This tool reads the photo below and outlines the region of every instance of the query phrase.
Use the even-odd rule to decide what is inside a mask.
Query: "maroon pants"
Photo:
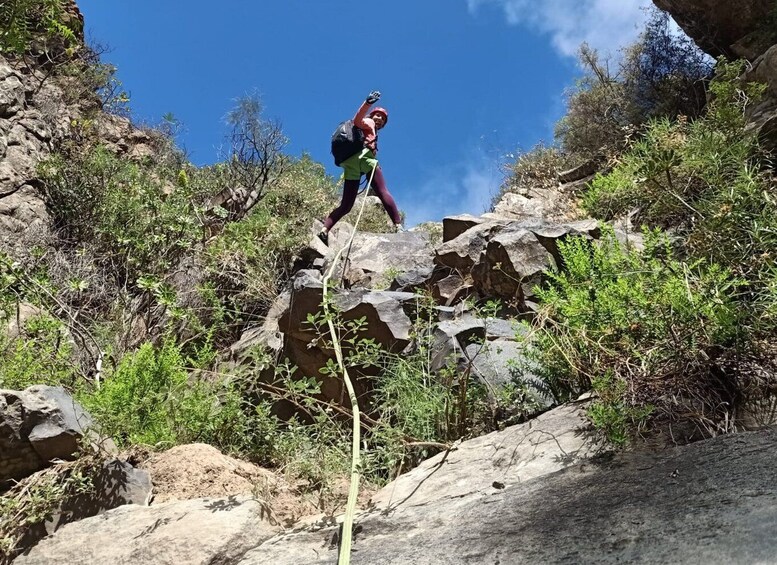
[[[352,209],[359,189],[360,180],[345,180],[343,195],[340,205],[331,212],[324,222],[325,229],[329,230],[345,215]],[[399,211],[393,198],[387,189],[381,169],[377,167],[374,172],[371,187],[382,203],[384,207],[394,224],[401,224],[401,217]]]

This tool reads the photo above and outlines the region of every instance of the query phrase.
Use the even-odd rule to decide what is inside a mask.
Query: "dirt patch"
[[[292,524],[302,517],[319,512],[314,504],[298,494],[294,488],[273,472],[248,462],[233,458],[223,454],[216,448],[206,444],[189,444],[175,447],[165,452],[152,455],[137,466],[150,473],[154,487],[152,504],[174,500],[184,500],[203,497],[223,498],[235,495],[250,495],[265,504],[271,519],[283,524]]]
[[[301,518],[322,513],[338,513],[344,509],[349,487],[348,478],[337,478],[325,489],[315,489],[303,481],[290,482],[277,473],[248,462],[224,455],[215,447],[205,444],[189,444],[175,447],[161,453],[134,453],[138,467],[149,472],[154,487],[152,504],[175,500],[185,500],[204,497],[222,498],[237,495],[251,495],[264,505],[271,520],[287,527],[295,523]],[[360,506],[365,506],[374,492],[373,488],[362,484],[359,499]]]

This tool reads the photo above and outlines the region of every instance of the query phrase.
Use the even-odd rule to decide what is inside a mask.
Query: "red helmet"
[[[382,107],[374,107],[370,112],[369,116],[372,117],[374,114],[379,113],[383,116],[384,120],[384,125],[387,124],[388,120],[388,113],[386,109]]]

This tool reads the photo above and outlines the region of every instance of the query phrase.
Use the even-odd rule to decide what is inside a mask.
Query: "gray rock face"
[[[48,216],[43,202],[35,187],[38,178],[36,168],[38,163],[50,154],[54,146],[68,134],[73,110],[67,107],[60,89],[50,79],[40,85],[40,77],[27,75],[13,68],[4,57],[0,54],[0,245],[9,250],[22,232],[32,229],[40,229],[47,224]]]
[[[470,344],[464,349],[465,366],[470,368],[472,374],[483,382],[492,398],[495,402],[499,392],[508,387],[514,387],[522,392],[521,405],[507,408],[516,416],[527,418],[535,416],[553,406],[555,400],[548,394],[541,378],[534,374],[533,368],[526,355],[525,344],[510,339],[500,338],[480,344]]]
[[[534,445],[525,439],[516,443],[500,442],[496,433],[490,436],[491,445],[481,445],[488,462],[457,481],[455,459],[456,451],[429,461],[424,473],[405,485],[390,484],[378,494],[377,511],[356,517],[360,530],[353,545],[353,565],[392,564],[434,565],[540,563],[773,563],[777,554],[777,490],[772,477],[777,458],[777,429],[762,432],[725,436],[660,453],[636,453],[590,459],[567,466],[562,463],[572,452],[565,448],[558,451],[559,459],[545,458],[548,474],[531,476],[529,470]],[[336,562],[337,546],[329,543],[336,528],[321,527],[274,538],[245,554],[239,565],[308,565]],[[535,433],[551,446],[558,435],[535,424]]]
[[[126,505],[97,516],[67,525],[51,536],[43,540],[26,555],[18,557],[15,562],[20,565],[37,565],[67,563],[86,565],[123,564],[184,565],[229,564],[238,562],[248,550],[274,535],[279,529],[268,522],[266,509],[258,502],[240,497],[232,497],[227,499],[200,499],[156,505],[149,507]]]
[[[475,224],[451,240],[445,240],[442,244],[435,249],[435,266],[447,268],[458,273],[462,276],[466,276],[477,261],[491,236],[503,224],[495,222],[481,222]],[[447,225],[444,219],[443,226]]]
[[[22,478],[47,466],[50,461],[56,458],[70,460],[78,448],[79,441],[84,437],[95,438],[90,429],[93,425],[91,418],[83,409],[63,388],[38,385],[21,391],[0,390],[0,482]],[[113,448],[112,442],[105,442],[109,448]]]
[[[435,264],[441,269],[446,268],[465,280],[470,277],[475,290],[481,296],[501,298],[523,311],[530,311],[533,307],[528,303],[533,295],[532,287],[538,283],[543,272],[559,263],[561,259],[557,242],[567,236],[599,237],[598,223],[590,220],[561,224],[545,221],[540,218],[531,218],[518,221],[492,220],[475,223],[455,238],[445,242],[436,249]],[[455,295],[459,292],[439,288],[440,297]]]
[[[423,271],[431,273],[433,258],[433,250],[426,232],[410,231],[396,234],[379,234],[358,232],[354,238],[352,249],[348,257],[348,264],[345,270],[344,277],[348,286],[375,289],[388,289],[397,277],[403,274]]]
[[[343,381],[338,378],[321,377],[319,369],[325,366],[328,360],[334,358],[334,352],[325,345],[329,330],[323,321],[319,332],[308,321],[308,314],[317,314],[321,309],[323,285],[320,273],[312,269],[298,272],[294,279],[288,300],[283,302],[284,310],[273,317],[278,322],[273,322],[268,318],[264,330],[257,332],[258,338],[270,343],[270,335],[281,340],[282,345],[278,352],[278,359],[288,358],[298,368],[297,375],[320,377],[322,384],[322,398],[330,400],[343,398]],[[415,309],[416,296],[411,293],[362,289],[347,290],[334,288],[332,300],[341,320],[348,322],[365,317],[366,327],[361,337],[374,339],[384,350],[398,352],[404,349],[410,341],[411,320],[408,314]],[[361,395],[369,390],[365,381],[358,379],[355,385]]]

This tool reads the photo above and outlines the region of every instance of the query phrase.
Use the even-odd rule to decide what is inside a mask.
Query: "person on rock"
[[[395,232],[404,232],[399,211],[392,196],[387,189],[384,177],[376,157],[378,136],[377,132],[385,126],[388,120],[387,109],[380,107],[371,107],[379,100],[381,93],[373,90],[361,105],[353,119],[341,123],[332,138],[332,152],[336,165],[344,168],[344,187],[342,199],[338,207],[334,209],[324,221],[324,226],[318,236],[324,243],[328,243],[328,235],[333,226],[352,209],[358,192],[362,175],[373,178],[370,187],[379,198],[395,226]]]

